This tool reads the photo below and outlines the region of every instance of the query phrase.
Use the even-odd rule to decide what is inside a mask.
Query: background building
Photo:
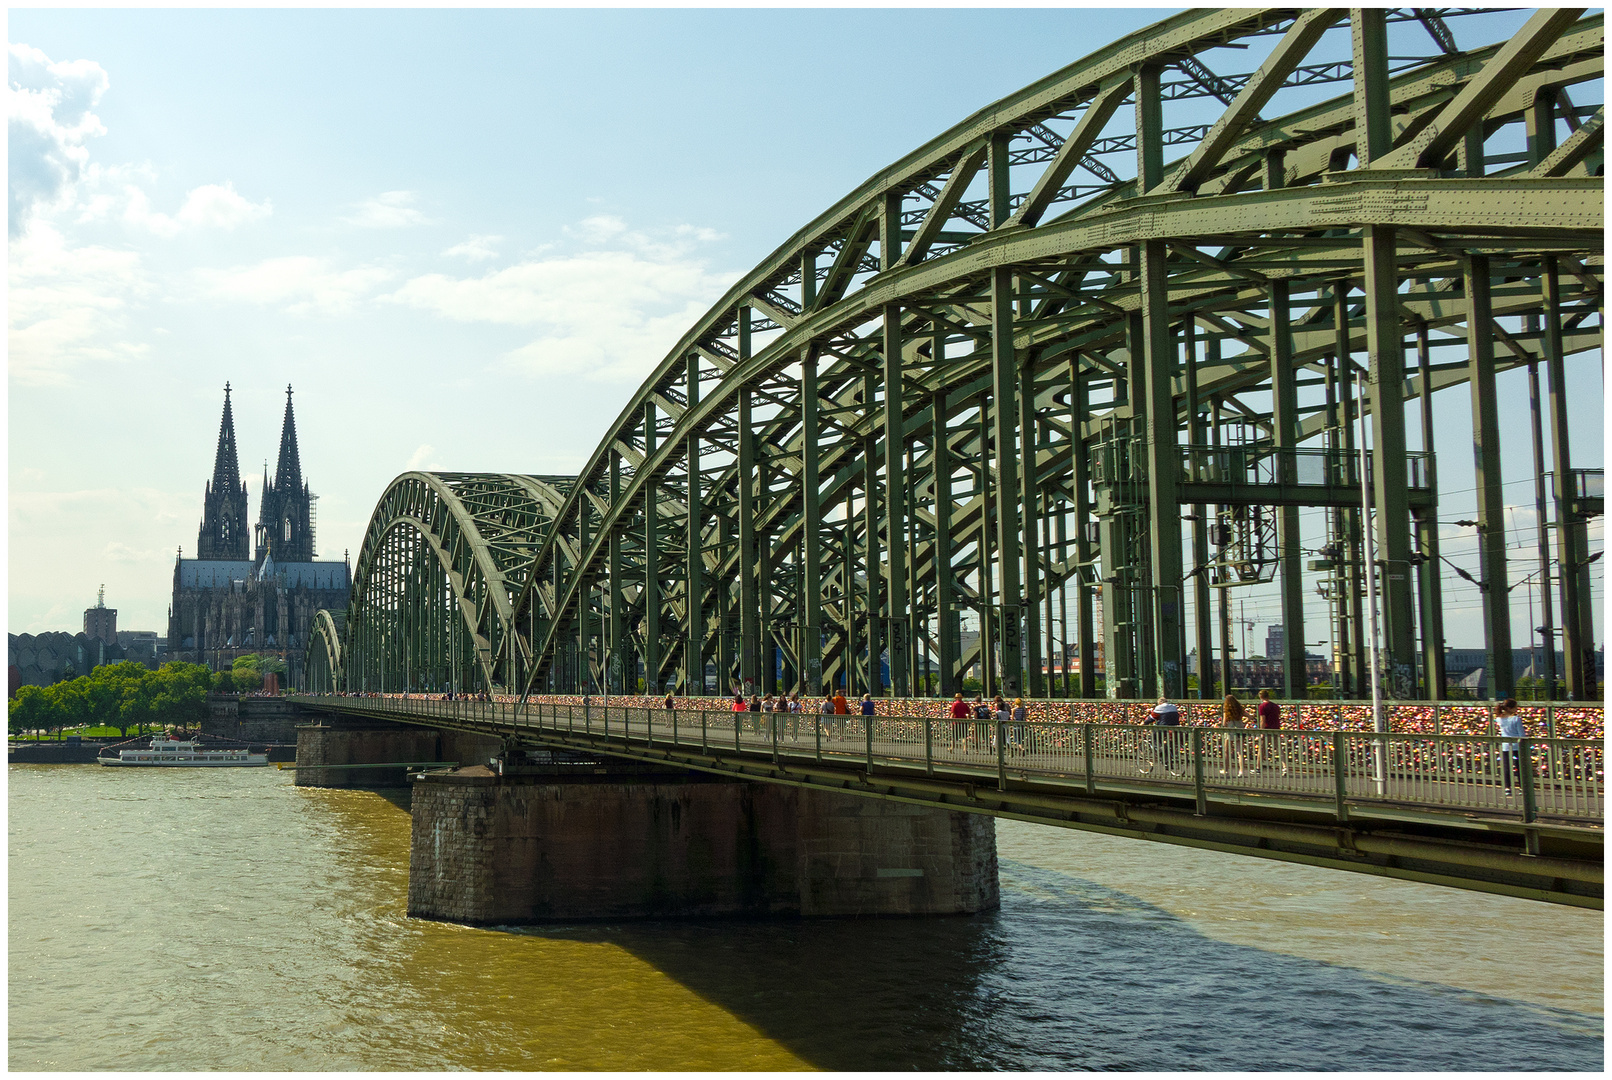
[[[300,685],[304,649],[315,613],[322,608],[344,609],[348,602],[351,572],[346,561],[317,561],[313,495],[303,477],[289,385],[276,470],[271,480],[266,468],[255,535],[256,551],[248,555],[247,492],[241,480],[228,384],[212,479],[206,486],[196,559],[176,558],[168,640],[168,657],[225,669],[238,656],[253,653],[276,656],[286,661],[289,685]]]

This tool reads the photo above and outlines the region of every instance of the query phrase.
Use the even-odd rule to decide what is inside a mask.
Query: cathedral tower
[[[229,386],[226,382],[223,413],[216,452],[213,477],[204,490],[204,514],[198,536],[198,558],[205,560],[245,560],[249,558],[248,496],[240,477]]]
[[[310,507],[310,491],[302,477],[292,402],[292,388],[288,385],[278,462],[272,482],[266,476],[260,502],[260,515],[257,527],[257,560],[260,564],[271,553],[276,563],[312,562],[314,554]]]

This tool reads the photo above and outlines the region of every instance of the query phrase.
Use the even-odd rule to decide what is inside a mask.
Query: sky
[[[175,552],[194,550],[226,382],[231,382],[240,458],[255,521],[264,461],[276,458],[286,385],[293,385],[303,471],[318,496],[318,557],[356,556],[371,509],[391,478],[408,469],[574,473],[642,378],[725,288],[807,221],[883,166],[984,105],[1166,13],[1132,10],[10,10],[9,15],[8,630],[75,630],[102,582],[122,628],[165,631]],[[1602,395],[1598,359],[1575,365],[1575,444],[1585,465],[1600,465]],[[1507,499],[1530,502],[1526,433],[1506,443]],[[1470,450],[1456,438],[1445,487],[1470,486]],[[1451,620],[1451,645],[1482,644],[1474,621]],[[1275,617],[1275,601],[1250,592],[1249,603]],[[1451,526],[1448,553],[1462,559],[1460,530]]]

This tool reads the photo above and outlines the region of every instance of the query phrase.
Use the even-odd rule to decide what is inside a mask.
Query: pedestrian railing
[[[994,779],[1004,790],[1011,781],[1065,785],[1091,792],[1101,787],[1156,786],[1194,795],[1201,813],[1208,801],[1246,794],[1328,802],[1342,819],[1351,805],[1384,804],[1596,825],[1604,823],[1604,746],[1599,740],[1370,732],[994,720],[668,709],[625,705],[486,702],[409,696],[372,698],[323,697],[308,699],[319,704],[453,721],[459,724],[589,735],[626,748],[664,746],[793,762],[812,761],[861,766],[870,772],[897,765],[921,768],[926,774]]]

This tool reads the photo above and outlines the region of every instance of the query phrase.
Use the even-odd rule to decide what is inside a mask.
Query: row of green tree
[[[153,727],[197,727],[208,714],[207,693],[254,692],[262,687],[265,673],[284,674],[286,664],[276,657],[249,655],[235,659],[230,671],[213,672],[205,666],[174,661],[153,672],[137,662],[124,661],[95,668],[88,676],[72,677],[47,687],[21,686],[9,704],[8,728],[11,735],[32,731],[55,732],[92,725],[117,728],[124,736]]]
[[[22,685],[9,703],[8,727],[11,734],[36,731],[53,732],[90,725],[117,727],[126,737],[130,731],[170,725],[187,727],[198,726],[208,713],[207,694],[214,686],[214,673],[202,665],[170,661],[155,672],[132,660],[96,667],[90,675],[77,677],[45,687]]]

